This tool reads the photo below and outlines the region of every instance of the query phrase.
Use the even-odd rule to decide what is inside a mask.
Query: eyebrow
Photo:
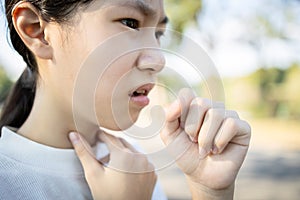
[[[121,0],[120,4],[121,4],[122,6],[131,7],[138,10],[144,15],[146,16],[157,15],[157,11],[148,4],[143,0],[130,0],[124,1],[126,0]],[[166,16],[165,16],[160,20],[159,24],[167,24],[169,21],[168,17]]]

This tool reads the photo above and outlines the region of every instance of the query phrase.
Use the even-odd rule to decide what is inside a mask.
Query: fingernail
[[[194,137],[193,141],[196,143],[198,143],[198,136]]]
[[[218,154],[218,148],[215,146],[214,145],[212,152],[214,154]]]
[[[207,152],[204,148],[200,147],[199,152],[199,158],[202,159],[206,157],[207,156]]]
[[[198,141],[198,138],[196,137],[189,136],[190,140],[195,143],[199,142]]]
[[[69,134],[69,138],[73,144],[75,144],[79,143],[79,139],[80,141],[78,134],[74,132],[72,132]]]

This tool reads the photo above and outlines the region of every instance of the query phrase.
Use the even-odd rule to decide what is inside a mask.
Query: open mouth
[[[130,99],[131,101],[137,105],[142,107],[147,106],[150,102],[149,98],[148,97],[149,92],[153,89],[154,85],[155,84],[146,84],[136,89],[132,92],[129,93]]]
[[[149,91],[142,89],[144,90],[140,90],[134,91],[132,95],[130,96],[134,97],[143,96],[147,96],[149,93]]]
[[[153,89],[154,85],[155,84],[148,84],[144,85],[138,88],[132,92],[131,92],[129,96],[133,97],[148,96],[149,92]]]

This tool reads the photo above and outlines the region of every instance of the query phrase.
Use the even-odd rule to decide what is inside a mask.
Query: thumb
[[[97,170],[97,172],[102,171],[105,169],[103,167],[99,162],[93,155],[92,150],[89,144],[85,141],[83,137],[81,137],[78,133],[74,132],[72,132],[69,134],[69,138],[81,163],[84,169],[85,174],[89,173],[93,174],[94,171]]]

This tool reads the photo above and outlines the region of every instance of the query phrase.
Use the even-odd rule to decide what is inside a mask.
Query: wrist
[[[192,199],[195,200],[232,200],[234,195],[234,183],[228,187],[227,188],[219,189],[213,189],[195,182],[189,181],[188,180],[189,185],[192,195]]]

